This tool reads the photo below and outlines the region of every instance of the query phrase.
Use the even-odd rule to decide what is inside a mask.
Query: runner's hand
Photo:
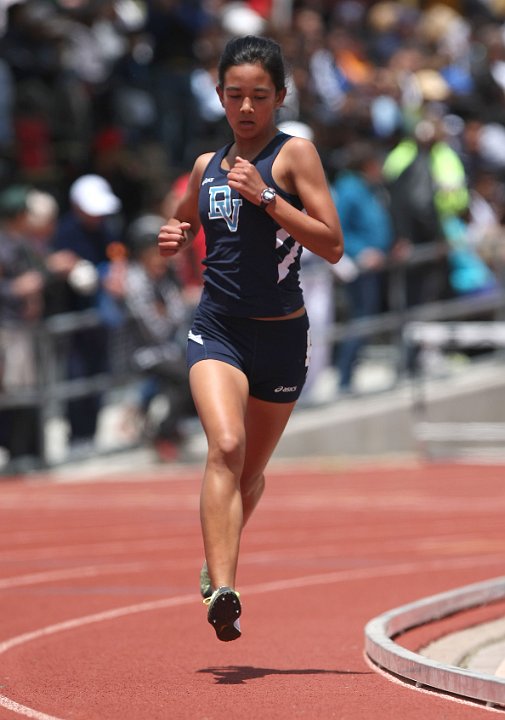
[[[240,193],[244,198],[257,205],[261,203],[261,192],[265,189],[266,185],[256,167],[247,160],[237,156],[235,164],[228,173],[228,182],[229,186]]]
[[[189,240],[187,234],[191,227],[190,223],[184,222],[178,223],[169,223],[161,227],[158,236],[158,245],[161,256],[168,257],[177,254],[182,248],[186,246]]]

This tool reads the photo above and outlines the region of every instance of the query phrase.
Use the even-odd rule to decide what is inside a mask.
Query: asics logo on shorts
[[[282,393],[289,392],[294,392],[297,390],[297,386],[282,386],[283,385],[276,387],[274,391],[275,393],[284,392]]]
[[[227,185],[216,186],[209,187],[209,211],[208,216],[210,220],[225,219],[228,229],[232,232],[237,232],[240,208],[244,202],[239,198],[232,199],[231,194],[231,188]]]

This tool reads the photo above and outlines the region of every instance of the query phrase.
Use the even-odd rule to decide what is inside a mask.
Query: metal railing
[[[440,260],[441,252],[440,243],[433,243],[417,249],[406,262],[391,262],[386,270],[386,279],[389,302],[389,310],[378,315],[346,322],[337,321],[330,326],[324,337],[318,339],[334,347],[345,338],[360,336],[369,340],[377,337],[392,350],[391,354],[400,359],[395,363],[393,387],[406,377],[404,328],[414,321],[442,321],[480,318],[484,317],[488,320],[499,320],[505,317],[505,286],[502,282],[495,290],[482,296],[462,297],[411,307],[407,306],[407,272],[416,266],[420,272],[430,272]],[[37,407],[40,411],[40,438],[44,439],[44,425],[55,408],[69,400],[107,392],[115,388],[124,387],[135,381],[136,376],[128,366],[127,358],[121,357],[121,352],[112,352],[113,370],[90,377],[71,379],[66,378],[64,362],[65,344],[72,333],[88,328],[95,328],[101,325],[102,321],[97,311],[89,310],[84,312],[56,315],[46,319],[34,329],[33,338],[39,359],[37,383],[32,387],[0,392],[0,408]],[[112,329],[109,334],[113,341],[116,330]],[[44,449],[44,459],[48,455]]]
[[[437,265],[447,247],[439,242],[435,242],[416,248],[408,259],[402,262],[390,261],[385,270],[388,302],[389,310],[376,315],[345,322],[336,322],[329,328],[324,341],[334,346],[346,339],[359,337],[369,340],[378,338],[395,351],[390,354],[398,359],[395,368],[393,387],[407,376],[407,356],[409,345],[404,333],[406,327],[414,322],[434,322],[460,320],[476,320],[484,318],[490,321],[505,320],[505,265],[497,258],[495,271],[498,283],[495,288],[481,295],[461,296],[439,301],[410,306],[408,304],[408,274],[413,269],[428,273]]]

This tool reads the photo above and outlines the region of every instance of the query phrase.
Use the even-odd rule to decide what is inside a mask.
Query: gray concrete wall
[[[418,452],[421,448],[416,437],[417,423],[421,420],[432,422],[505,422],[505,369],[501,363],[468,368],[453,376],[430,380],[423,383],[423,395],[425,399],[425,410],[422,415],[414,413],[414,391],[419,392],[419,385],[413,386],[409,383],[396,390],[371,396],[341,399],[324,408],[296,410],[276,451],[276,457],[283,458],[314,456],[332,457],[345,455],[360,456]]]

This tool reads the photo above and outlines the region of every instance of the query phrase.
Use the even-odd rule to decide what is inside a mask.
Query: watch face
[[[274,199],[275,195],[275,191],[269,188],[266,188],[262,193],[262,198],[263,202],[269,203],[270,202]]]

